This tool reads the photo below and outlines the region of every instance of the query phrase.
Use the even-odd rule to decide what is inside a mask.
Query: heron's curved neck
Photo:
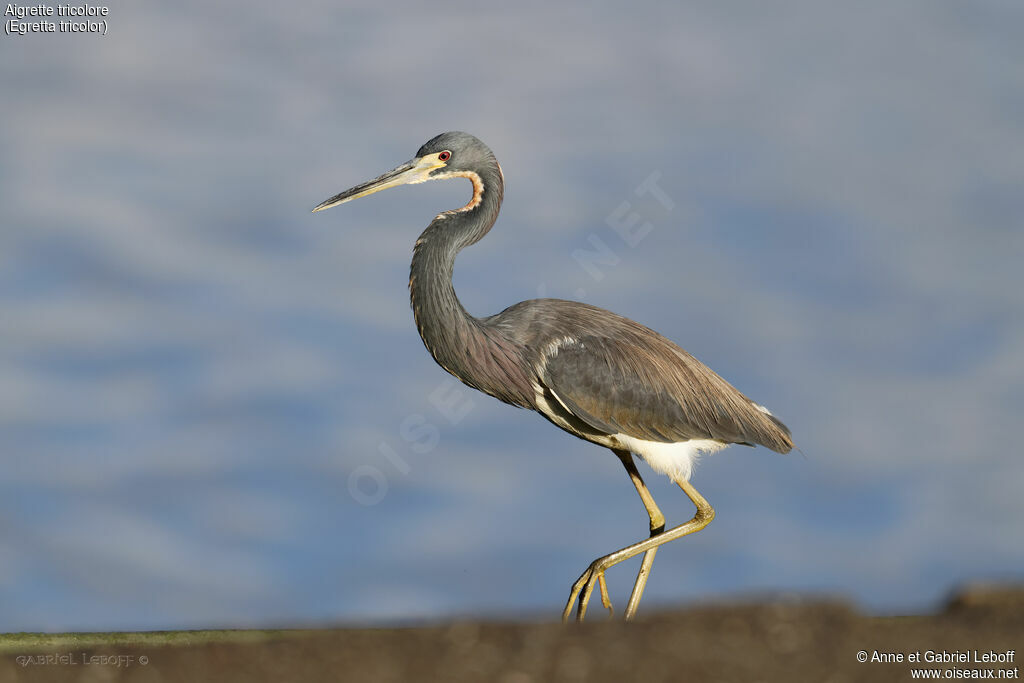
[[[492,227],[497,217],[503,197],[503,179],[496,161],[493,166],[474,174],[464,174],[473,182],[474,192],[472,200],[462,209],[442,213],[427,227],[417,240],[412,261],[409,286],[416,325],[426,347],[441,366],[467,384],[513,403],[520,403],[508,397],[500,361],[495,365],[492,360],[506,356],[503,342],[481,321],[467,313],[456,295],[452,281],[455,258],[462,249],[480,240]]]
[[[451,344],[479,331],[479,321],[468,314],[456,296],[452,280],[455,258],[460,250],[478,241],[490,230],[497,218],[503,196],[503,180],[495,162],[494,168],[467,175],[473,183],[474,195],[464,208],[439,214],[423,232],[416,242],[411,267],[409,289],[417,327],[424,342],[436,360],[451,372],[446,352]]]

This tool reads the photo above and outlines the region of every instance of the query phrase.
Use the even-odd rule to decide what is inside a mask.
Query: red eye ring
[[[451,152],[446,150],[438,154],[438,159],[443,162],[448,161],[451,157]]]

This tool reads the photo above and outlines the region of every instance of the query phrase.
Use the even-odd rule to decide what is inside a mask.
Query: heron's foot
[[[563,623],[568,623],[573,607],[578,604],[576,622],[582,622],[586,614],[587,608],[595,586],[599,587],[602,604],[608,611],[610,619],[615,613],[611,603],[605,579],[606,563],[607,557],[603,557],[594,561],[574,584],[571,590],[570,596],[562,616]]]

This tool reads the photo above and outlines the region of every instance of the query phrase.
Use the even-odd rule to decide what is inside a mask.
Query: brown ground
[[[991,675],[1020,679],[1020,660],[1024,655],[1024,592],[1024,588],[974,589],[960,594],[939,614],[916,617],[866,617],[847,605],[833,602],[778,601],[695,608],[649,615],[631,624],[597,621],[567,628],[555,623],[491,623],[463,622],[415,628],[346,629],[285,632],[220,632],[203,634],[108,634],[108,641],[134,644],[98,645],[96,636],[66,636],[67,640],[40,641],[36,636],[0,636],[0,681],[222,681],[227,682],[356,681],[369,683],[418,681],[526,683],[544,681],[767,681],[805,681],[838,683],[848,681],[910,681],[912,668],[937,669],[944,680]],[[931,663],[922,660],[928,651],[965,652],[972,662]],[[902,654],[903,662],[857,662],[858,651],[875,652]],[[994,664],[972,661],[994,651],[1013,660]],[[67,655],[69,660],[45,663],[25,658],[38,655]],[[122,667],[93,657],[123,656]],[[921,663],[907,662],[908,655],[920,652]]]

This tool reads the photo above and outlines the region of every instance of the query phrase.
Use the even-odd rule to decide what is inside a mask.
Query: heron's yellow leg
[[[663,527],[664,519],[642,481],[635,469],[631,456],[627,453],[627,459],[620,456],[651,516],[652,537],[621,549],[594,561],[572,587],[570,597],[563,614],[563,620],[567,622],[578,597],[577,621],[583,620],[595,582],[602,582],[605,570],[641,553],[646,553],[627,608],[626,618],[631,618],[635,612],[643,592],[656,549],[663,544],[703,529],[715,517],[714,509],[688,481],[681,479],[675,481],[697,507],[696,513],[690,521],[660,533],[655,532],[657,521]]]
[[[611,603],[604,575],[602,574],[599,578],[599,587],[603,606],[608,610],[610,620],[614,615],[614,609]]]
[[[650,537],[656,536],[664,531],[665,519],[644,482],[636,467],[631,454],[627,451],[614,451],[625,467],[650,517]],[[657,546],[644,553],[642,561],[624,616],[625,620],[630,620],[634,617],[641,598],[657,552]]]
[[[665,519],[650,493],[636,467],[630,452],[613,449],[626,469],[650,517],[650,524],[651,536],[661,533],[664,529]],[[656,553],[656,548],[646,552],[625,613],[625,619],[629,620],[633,617],[642,594]],[[612,614],[613,610],[608,593],[605,577],[603,573],[597,576],[603,605]],[[570,600],[562,619],[567,620],[574,600]]]

